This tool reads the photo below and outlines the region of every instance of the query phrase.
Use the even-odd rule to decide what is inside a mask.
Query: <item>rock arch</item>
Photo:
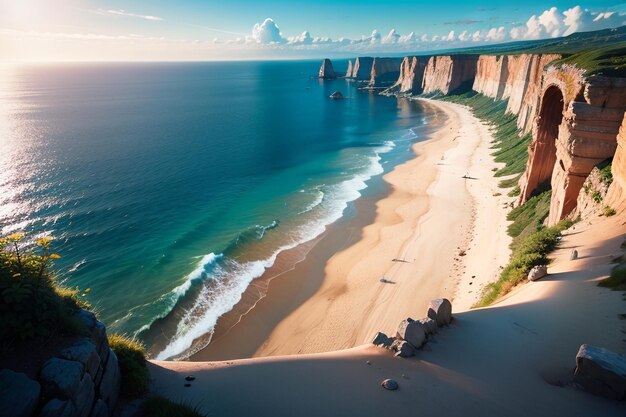
[[[533,129],[533,138],[529,148],[529,157],[525,172],[520,179],[520,196],[519,203],[524,203],[542,183],[551,186],[552,192],[548,225],[553,225],[570,213],[575,209],[577,197],[586,178],[594,167],[615,154],[618,131],[626,109],[626,78],[614,78],[599,76],[586,77],[584,71],[572,66],[548,67],[543,75],[541,92]],[[560,108],[563,116],[555,115]],[[549,147],[554,142],[555,148]]]
[[[555,85],[550,85],[546,89],[541,100],[540,108],[536,123],[536,131],[535,138],[531,144],[529,151],[530,155],[527,167],[526,178],[523,189],[521,189],[522,201],[526,201],[534,192],[546,189],[551,188],[551,181],[553,172],[557,157],[557,145],[556,144],[559,132],[559,127],[562,122],[564,109],[564,96],[560,88]]]

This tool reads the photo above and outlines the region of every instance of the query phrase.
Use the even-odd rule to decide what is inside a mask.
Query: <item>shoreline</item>
[[[216,336],[209,345],[190,357],[190,361],[223,360],[237,358],[320,352],[349,348],[367,343],[376,331],[393,333],[398,323],[416,310],[425,310],[429,299],[445,296],[452,299],[455,307],[469,308],[476,301],[481,285],[492,280],[498,272],[493,263],[504,265],[509,257],[506,229],[506,210],[499,198],[492,196],[499,180],[493,177],[491,169],[497,166],[489,154],[491,136],[488,127],[480,123],[467,109],[455,104],[421,100],[425,106],[433,106],[446,120],[429,135],[429,139],[412,145],[415,157],[397,166],[383,177],[392,189],[375,203],[375,213],[360,213],[349,229],[349,236],[330,231],[318,238],[303,260],[290,270],[269,280],[266,294],[231,328]],[[493,245],[493,257],[488,261],[477,251],[470,250],[480,242]],[[379,282],[382,275],[394,283],[386,284]],[[409,262],[393,262],[395,258]],[[358,231],[361,238],[353,239]],[[465,179],[466,175],[477,180]]]

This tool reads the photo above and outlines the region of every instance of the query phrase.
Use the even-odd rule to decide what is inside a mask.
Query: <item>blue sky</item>
[[[337,56],[349,56],[361,53],[432,50],[524,39],[533,39],[566,35],[573,32],[619,26],[626,22],[626,3],[606,1],[545,1],[527,0],[523,2],[467,1],[449,1],[427,2],[403,0],[391,1],[340,0],[294,1],[136,0],[0,0],[0,60],[113,60],[242,59]]]

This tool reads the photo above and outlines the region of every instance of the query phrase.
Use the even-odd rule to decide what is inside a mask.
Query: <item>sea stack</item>
[[[352,78],[353,67],[352,62],[350,59],[348,62],[348,67],[345,76],[345,78]]]
[[[331,60],[327,58],[325,59],[324,59],[322,64],[320,68],[318,77],[324,79],[333,79],[337,78],[337,76],[333,68]]]
[[[353,69],[353,78],[360,81],[369,81],[371,78],[371,74],[373,63],[373,57],[357,57],[354,64]]]

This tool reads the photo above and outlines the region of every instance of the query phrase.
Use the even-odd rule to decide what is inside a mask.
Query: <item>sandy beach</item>
[[[489,308],[467,309],[476,301],[481,285],[496,277],[508,256],[505,213],[506,197],[497,196],[497,181],[490,175],[494,165],[489,154],[490,132],[458,104],[437,103],[447,114],[446,124],[430,141],[416,145],[417,157],[386,175],[394,191],[377,204],[376,222],[363,228],[362,238],[331,258],[325,266],[326,274],[319,289],[278,324],[266,342],[256,352],[256,358],[207,362],[151,362],[152,391],[218,415],[292,416],[404,414],[408,415],[597,416],[624,415],[626,404],[607,400],[583,392],[572,383],[576,352],[582,343],[596,344],[623,354],[626,350],[624,343],[623,294],[596,286],[598,280],[608,276],[626,234],[623,215],[590,218],[566,231],[549,270],[549,276],[537,282],[522,284]],[[412,359],[402,359],[368,343],[374,331],[393,332],[401,318],[423,316],[427,300],[436,296],[453,297],[454,322],[434,336]],[[400,388],[393,392],[382,389],[379,382],[387,378],[397,379]],[[568,258],[572,248],[577,248],[580,258],[573,261]],[[196,378],[189,387],[183,387],[188,374]],[[380,283],[381,275],[395,283]],[[394,257],[408,262],[393,262]]]
[[[625,325],[618,315],[623,312],[623,294],[596,286],[598,280],[607,276],[612,266],[610,260],[619,253],[626,231],[623,218],[598,218],[566,231],[560,248],[553,254],[555,261],[550,268],[550,275],[541,281],[521,285],[503,300],[491,307],[467,311],[454,310],[455,323],[441,331],[416,357],[409,359],[394,358],[388,351],[368,345],[347,350],[317,354],[259,358],[222,362],[154,362],[151,366],[154,390],[172,399],[185,401],[217,415],[329,416],[399,414],[427,416],[441,415],[494,416],[590,416],[617,416],[626,413],[626,404],[593,396],[577,389],[571,383],[576,353],[581,343],[597,344],[623,354],[626,350],[623,342]],[[397,392],[386,391],[378,385],[383,378],[394,378],[401,384]],[[184,377],[191,374],[197,377],[190,388],[184,388]],[[577,261],[569,261],[570,248],[577,248],[581,256]]]
[[[508,258],[508,237],[505,232],[508,197],[493,195],[503,190],[497,188],[498,179],[493,177],[492,169],[497,166],[490,155],[492,138],[488,127],[480,123],[467,109],[455,104],[423,100],[425,106],[434,106],[444,122],[428,140],[414,145],[415,158],[398,166],[383,178],[391,187],[391,193],[376,203],[372,222],[360,226],[361,230],[349,230],[318,246],[307,255],[308,264],[270,282],[267,295],[232,328],[211,342],[208,348],[191,357],[193,361],[323,352],[354,347],[368,342],[377,331],[393,333],[398,323],[408,316],[424,315],[428,300],[443,296],[452,299],[456,306],[469,307],[478,299],[482,285],[494,279]],[[379,281],[384,276],[388,283]]]

